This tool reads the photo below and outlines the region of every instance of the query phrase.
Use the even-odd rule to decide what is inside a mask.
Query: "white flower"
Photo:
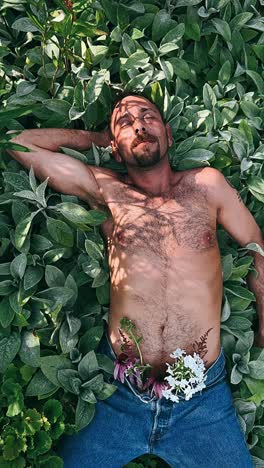
[[[173,401],[178,403],[179,401],[179,397],[171,392],[171,390],[167,389],[165,390],[163,390],[162,395],[167,399],[169,399]]]
[[[187,353],[183,350],[179,348],[178,347],[175,351],[170,354],[170,357],[174,357],[176,359],[183,356],[183,354],[185,354]]]
[[[175,358],[176,362],[171,365],[166,363],[168,367],[167,370],[168,376],[163,379],[167,380],[171,388],[163,390],[162,395],[166,398],[179,403],[179,398],[177,395],[177,391],[182,391],[185,395],[185,400],[189,400],[193,394],[201,390],[207,386],[203,383],[208,378],[204,374],[205,366],[203,361],[200,356],[196,353],[192,355],[186,355],[186,351],[177,348],[170,356]],[[183,357],[184,353],[186,356]]]

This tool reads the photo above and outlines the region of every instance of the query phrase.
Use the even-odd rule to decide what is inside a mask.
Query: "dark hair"
[[[111,115],[119,102],[123,99],[128,96],[139,96],[144,97],[152,102],[152,100],[150,99],[142,93],[134,91],[123,90],[119,90],[116,94],[112,103],[111,108]]]

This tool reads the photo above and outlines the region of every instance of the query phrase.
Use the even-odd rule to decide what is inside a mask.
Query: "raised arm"
[[[112,177],[116,179],[116,174],[112,171],[108,169],[89,166],[78,160],[58,152],[60,146],[70,147],[79,150],[85,150],[90,148],[93,143],[99,146],[107,146],[111,143],[107,132],[90,132],[82,130],[60,129],[41,129],[25,130],[20,134],[11,140],[32,150],[27,152],[8,150],[9,154],[24,166],[28,168],[33,167],[35,174],[39,179],[43,180],[49,177],[48,185],[57,191],[62,193],[75,195],[91,204],[98,203],[102,205],[106,204],[101,190],[98,183],[100,177]]]
[[[229,185],[224,176],[218,171],[209,167],[206,171],[209,171],[211,176],[211,182],[213,198],[216,204],[218,213],[217,220],[242,247],[249,243],[258,243],[264,250],[264,245],[263,236],[260,228],[256,222],[253,216],[246,207],[237,191]],[[254,259],[254,265],[258,273],[257,278],[250,272],[247,278],[247,282],[249,287],[255,295],[256,299],[256,306],[259,318],[259,329],[255,339],[256,346],[264,347],[264,258],[261,254],[254,252],[248,252]]]

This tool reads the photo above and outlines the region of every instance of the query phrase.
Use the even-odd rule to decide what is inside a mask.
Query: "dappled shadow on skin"
[[[145,193],[122,182],[117,182],[107,201],[112,214],[113,220],[107,236],[107,243],[111,284],[111,313],[109,318],[110,338],[117,354],[121,343],[118,330],[120,317],[125,316],[134,321],[139,334],[143,339],[141,350],[145,361],[161,368],[161,363],[174,361],[168,355],[178,346],[184,348],[188,354],[192,351],[188,347],[206,331],[196,304],[203,304],[205,291],[211,302],[213,294],[218,295],[211,286],[219,275],[218,266],[211,270],[203,266],[216,264],[217,249],[209,249],[216,246],[215,223],[214,212],[209,211],[205,192],[195,186],[195,180],[190,176],[182,188],[173,189],[166,197],[149,196]],[[195,291],[195,300],[186,295],[186,291]]]

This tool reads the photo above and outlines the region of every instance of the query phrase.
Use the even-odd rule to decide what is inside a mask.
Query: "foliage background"
[[[111,382],[113,368],[107,357],[95,353],[108,317],[109,293],[109,272],[104,244],[100,235],[100,225],[106,218],[106,214],[91,210],[75,197],[58,194],[43,184],[36,182],[33,171],[29,173],[7,155],[5,148],[15,148],[5,131],[50,127],[101,130],[107,127],[113,98],[121,89],[142,91],[157,104],[172,127],[174,144],[170,151],[171,167],[177,170],[209,165],[220,170],[236,189],[262,229],[264,224],[263,135],[263,95],[264,29],[263,0],[170,0],[140,1],[81,0],[74,2],[9,0],[1,2],[0,35],[0,125],[1,169],[0,180],[0,370],[1,374],[0,417],[0,467],[18,467],[29,466],[60,467],[63,463],[56,455],[56,442],[64,432],[69,434],[89,423],[94,415],[97,400],[107,398],[115,390]],[[218,237],[222,258],[224,290],[221,324],[221,340],[226,355],[228,376],[238,417],[256,467],[264,467],[264,350],[253,346],[254,334],[258,326],[254,295],[247,289],[246,274],[254,268],[247,249],[242,249],[218,226]],[[62,151],[89,164],[101,165],[124,172],[125,167],[111,159],[110,149],[93,148],[83,153],[64,147]],[[168,466],[149,455],[129,464],[130,468]]]

